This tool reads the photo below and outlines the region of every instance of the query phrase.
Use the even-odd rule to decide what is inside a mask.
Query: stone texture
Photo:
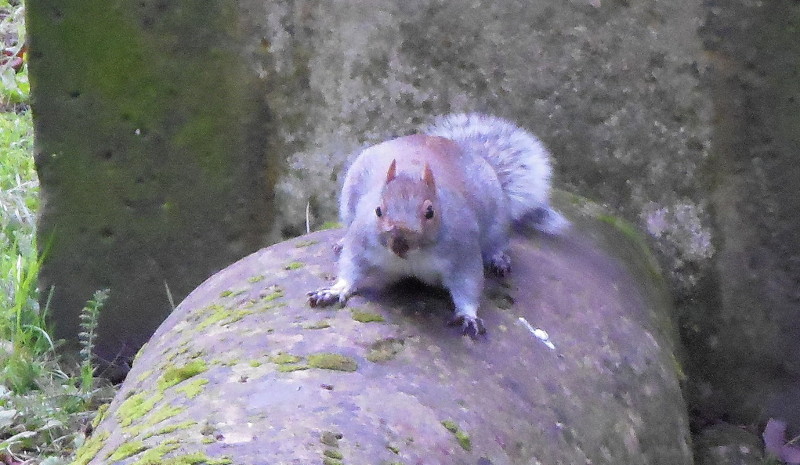
[[[676,333],[670,322],[664,282],[638,236],[625,224],[593,205],[569,196],[563,206],[576,227],[560,238],[517,238],[512,245],[513,273],[501,280],[490,278],[481,310],[489,335],[474,340],[445,325],[452,311],[447,293],[409,283],[390,292],[353,297],[346,308],[309,308],[305,292],[325,284],[335,272],[332,244],[342,234],[339,230],[317,232],[264,249],[215,274],[179,305],[140,353],[130,374],[77,458],[83,464],[144,464],[199,456],[209,463],[340,463],[511,464],[640,463],[674,465],[691,463],[687,414],[679,386],[680,369],[676,359]],[[520,322],[520,318],[549,332],[552,350]]]
[[[721,423],[704,429],[702,433],[695,438],[694,444],[696,465],[760,465],[766,463],[761,438],[757,435],[740,427],[725,423]]]
[[[45,255],[39,281],[44,303],[48,301],[58,337],[74,343],[78,330],[78,312],[97,289],[110,288],[110,297],[101,314],[97,352],[102,361],[130,358],[171,310],[168,293],[177,302],[212,273],[264,244],[263,236],[271,217],[271,198],[274,170],[267,155],[267,110],[264,99],[264,83],[237,54],[243,40],[236,11],[228,3],[176,4],[159,1],[60,1],[36,0],[27,4],[37,168],[42,188],[43,205],[39,226],[39,243]]]
[[[708,18],[702,32],[710,68],[706,79],[715,107],[714,143],[708,183],[715,219],[716,241],[720,249],[714,260],[717,297],[702,313],[686,314],[687,339],[694,355],[689,371],[696,377],[690,395],[708,416],[724,416],[730,421],[745,424],[774,417],[786,419],[795,429],[800,426],[800,339],[797,335],[800,319],[800,237],[798,225],[800,215],[800,165],[800,61],[800,4],[791,1],[757,2],[732,0],[710,2]]]

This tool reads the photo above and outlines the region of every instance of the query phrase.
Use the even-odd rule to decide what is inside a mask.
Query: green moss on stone
[[[386,322],[383,316],[379,314],[360,310],[354,309],[350,312],[353,320],[363,323],[378,322]]]
[[[183,407],[173,406],[171,405],[167,405],[157,410],[148,416],[146,423],[148,426],[157,424],[182,412],[186,409]]]
[[[160,465],[165,462],[163,456],[179,447],[176,440],[171,440],[163,443],[144,452],[139,459],[129,465]]]
[[[277,286],[271,286],[271,292],[263,296],[261,300],[265,302],[270,302],[276,299],[284,297],[284,290]]]
[[[284,266],[285,271],[286,270],[295,270],[303,267],[305,265],[301,262],[294,261]]]
[[[176,387],[176,391],[184,394],[191,400],[202,392],[205,385],[208,384],[209,380],[204,378],[198,378],[187,382],[177,388]]]
[[[366,357],[368,360],[374,363],[379,363],[388,361],[396,357],[397,354],[403,350],[404,342],[402,339],[392,338],[387,338],[374,342],[369,348]]]
[[[77,450],[75,459],[71,465],[86,465],[95,457],[102,447],[109,435],[106,431],[102,433],[96,434],[91,437]]]
[[[280,364],[288,364],[297,363],[301,361],[302,357],[286,353],[279,353],[271,358],[272,363]]]
[[[352,372],[356,371],[358,366],[357,363],[354,359],[339,354],[331,353],[316,353],[308,356],[307,361],[309,366],[315,368],[339,371]]]
[[[222,298],[228,297],[232,295],[233,293],[234,292],[230,290],[226,290],[224,291],[223,291],[218,295]]]
[[[142,441],[130,441],[125,443],[124,443],[114,451],[106,457],[111,461],[119,461],[139,453],[147,448]]]
[[[308,365],[297,365],[287,364],[278,365],[277,370],[276,371],[286,373],[296,371],[306,370],[310,368]]]
[[[337,229],[342,227],[342,224],[338,222],[332,221],[326,221],[316,230],[322,230]]]
[[[329,328],[331,326],[329,322],[325,320],[322,320],[315,323],[303,326],[303,329],[308,329],[312,330],[323,329]]]
[[[323,456],[339,460],[343,460],[343,454],[337,449],[328,449],[323,452]]]
[[[297,248],[302,248],[311,246],[316,244],[320,241],[314,240],[302,240],[297,242],[294,246]]]
[[[265,279],[265,276],[263,275],[259,275],[255,276],[249,277],[247,281],[250,283],[256,283],[261,281]]]
[[[322,460],[323,465],[343,465],[343,462],[340,460],[328,457],[323,457],[323,462]]]
[[[460,446],[466,451],[471,451],[471,440],[468,434],[461,429],[454,421],[450,420],[445,420],[440,423],[449,431],[454,434]]]
[[[129,425],[135,420],[150,412],[156,404],[163,399],[163,393],[159,392],[154,394],[148,394],[143,392],[131,396],[122,403],[117,410],[115,415],[119,421],[120,425],[124,427]]]
[[[96,414],[91,423],[92,428],[95,429],[99,426],[100,422],[106,417],[110,403],[106,403],[98,407]]]
[[[201,359],[195,359],[183,366],[169,368],[162,376],[158,383],[158,388],[163,391],[163,390],[179,383],[196,375],[206,371],[207,367],[205,361]]]
[[[142,438],[145,439],[154,436],[162,435],[189,428],[197,424],[197,421],[188,420],[179,423],[168,425],[149,433]]]
[[[142,373],[137,377],[137,381],[141,382],[145,380],[150,377],[153,373],[153,371],[151,368],[150,370],[146,370],[146,371]]]

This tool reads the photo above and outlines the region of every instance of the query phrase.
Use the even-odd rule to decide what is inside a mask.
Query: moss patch
[[[181,367],[171,367],[164,373],[158,383],[159,390],[164,390],[196,375],[206,371],[207,367],[205,361],[201,359],[196,359]]]
[[[315,368],[339,371],[352,372],[356,371],[358,367],[357,363],[354,359],[339,354],[331,353],[316,353],[308,356],[307,361],[309,366]]]
[[[440,423],[449,431],[454,434],[460,446],[466,451],[471,451],[471,440],[468,434],[461,429],[454,421],[449,420],[445,420]]]
[[[107,456],[108,459],[112,461],[117,461],[122,460],[131,456],[137,454],[146,449],[146,447],[142,441],[129,441],[131,442],[124,443],[117,449]]]
[[[288,364],[297,363],[301,361],[302,357],[286,353],[280,353],[270,358],[272,362],[278,364]]]
[[[280,298],[284,296],[284,290],[277,286],[272,286],[267,290],[271,291],[265,295],[260,299],[265,302],[270,302],[276,299]]]
[[[165,426],[150,433],[146,435],[143,439],[149,438],[149,437],[167,434],[180,430],[189,428],[197,424],[197,421],[188,420],[182,422]]]
[[[367,360],[376,363],[386,362],[396,357],[396,355],[402,351],[404,346],[404,342],[402,339],[392,338],[389,338],[377,341],[370,346],[366,356]]]
[[[146,370],[146,371],[142,373],[137,377],[137,381],[141,382],[145,380],[150,377],[153,373],[153,371],[151,368],[150,370]]]
[[[331,326],[329,322],[325,320],[322,320],[315,323],[303,326],[303,329],[308,329],[312,330],[323,329],[329,328]]]
[[[119,407],[115,415],[118,420],[120,425],[124,427],[129,425],[135,420],[150,412],[156,404],[163,399],[163,393],[159,392],[151,395],[144,393],[140,393],[133,395],[124,401]]]
[[[296,371],[306,370],[309,369],[309,365],[291,365],[287,364],[285,365],[280,365],[277,367],[277,371],[280,372],[286,373]]]
[[[383,316],[379,314],[360,310],[355,309],[350,312],[353,320],[363,323],[380,322],[386,322]]]
[[[187,382],[177,388],[176,387],[176,391],[184,394],[191,400],[202,392],[205,385],[208,384],[209,380],[204,378],[199,378],[194,380]]]
[[[178,448],[179,446],[176,441],[169,441],[150,449],[143,453],[141,457],[129,465],[159,465],[165,462],[162,456]]]
[[[106,403],[97,408],[97,412],[91,423],[92,428],[95,429],[99,426],[100,422],[106,417],[110,403]]]
[[[303,267],[305,265],[301,262],[294,261],[284,266],[285,271],[286,270],[295,270]]]
[[[301,240],[293,245],[297,248],[302,248],[311,246],[316,244],[320,241],[314,240]]]
[[[263,275],[257,275],[249,278],[246,280],[250,283],[256,283],[261,281],[265,279],[265,276]]]
[[[75,460],[73,461],[71,465],[85,465],[95,457],[102,447],[104,443],[109,436],[108,432],[104,432],[99,434],[96,434],[88,439],[77,451]]]

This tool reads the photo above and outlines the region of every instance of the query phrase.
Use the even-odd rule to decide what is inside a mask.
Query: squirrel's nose
[[[406,255],[410,248],[408,241],[401,235],[395,235],[390,240],[389,247],[391,251],[401,258],[405,259]]]

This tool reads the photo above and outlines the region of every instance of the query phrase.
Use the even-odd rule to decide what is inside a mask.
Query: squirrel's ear
[[[386,182],[388,183],[389,182],[393,180],[396,176],[396,159],[393,159],[387,172]]]
[[[425,163],[425,165],[423,175],[423,179],[426,184],[427,185],[431,188],[435,188],[434,176],[430,167],[428,163]]]

